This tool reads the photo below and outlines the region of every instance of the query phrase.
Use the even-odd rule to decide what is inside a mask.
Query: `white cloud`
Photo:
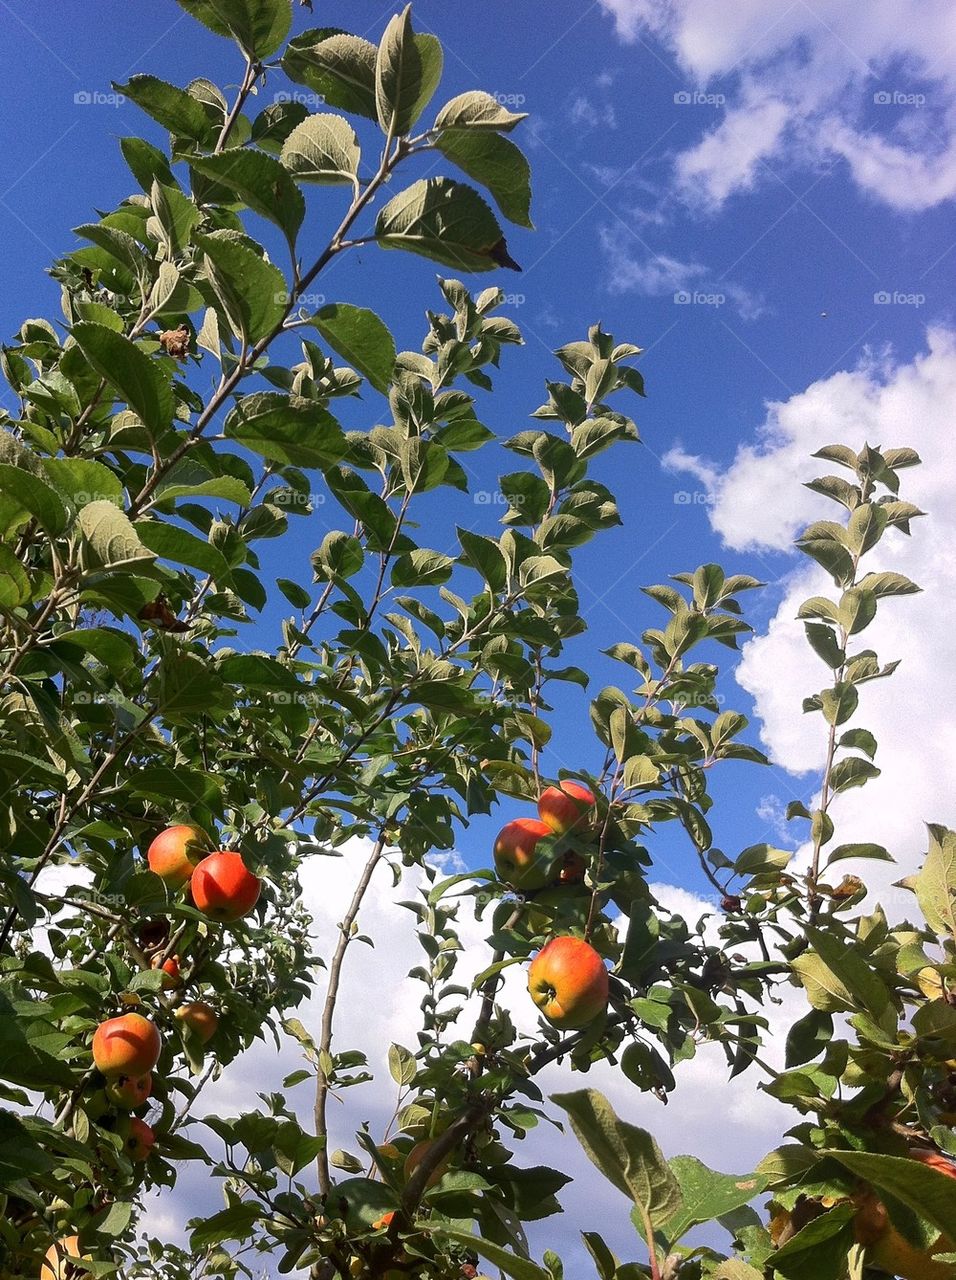
[[[680,259],[664,253],[654,253],[623,222],[599,228],[599,241],[606,263],[607,286],[611,293],[637,293],[645,296],[672,297],[676,304],[697,304],[714,308],[724,305],[728,300],[743,319],[754,319],[765,311],[762,300],[744,287],[735,283],[714,280],[708,268],[698,261]]]
[[[868,840],[886,845],[900,864],[842,863],[839,868],[861,874],[897,918],[913,911],[911,895],[890,886],[903,874],[914,869],[926,847],[923,823],[932,820],[956,826],[956,732],[952,723],[953,671],[956,667],[956,511],[951,498],[951,478],[956,472],[956,440],[952,428],[952,407],[956,400],[956,332],[938,328],[927,333],[927,350],[908,363],[872,360],[853,371],[835,374],[785,402],[771,405],[755,443],[741,446],[725,471],[673,450],[668,460],[674,468],[691,471],[712,492],[711,523],[727,545],[738,550],[784,551],[805,522],[835,513],[833,504],[803,488],[801,482],[835,468],[808,455],[827,443],[913,445],[923,457],[923,466],[901,472],[903,496],[928,512],[930,518],[914,521],[911,538],[890,530],[870,558],[873,565],[905,574],[925,589],[921,595],[882,601],[875,621],[861,638],[861,647],[873,647],[883,661],[902,659],[892,678],[864,685],[855,722],[874,731],[880,745],[876,760],[883,774],[864,788],[839,795],[833,807],[839,843]],[[795,612],[810,594],[833,594],[833,581],[812,563],[802,561],[784,580],[781,602],[765,633],[745,644],[736,679],[754,698],[764,744],[775,762],[795,774],[820,770],[824,758],[825,728],[819,715],[800,715],[801,698],[825,686],[828,671],[807,645]]]
[[[759,177],[761,162],[776,164],[785,144],[788,160],[799,154],[811,164],[842,157],[859,186],[899,210],[925,209],[956,196],[956,37],[950,0],[876,0],[863,6],[836,0],[793,3],[788,0],[738,0],[732,6],[715,0],[600,0],[627,42],[654,36],[668,46],[693,85],[718,85],[727,100],[724,118],[677,159],[676,176],[687,197],[719,206],[733,192],[751,187]]]

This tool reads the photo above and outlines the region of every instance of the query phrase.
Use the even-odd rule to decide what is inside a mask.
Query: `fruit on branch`
[[[195,868],[190,884],[193,904],[212,919],[224,923],[236,921],[249,913],[257,902],[261,889],[261,881],[247,869],[240,854],[234,851],[217,851],[204,858]]]
[[[126,1153],[133,1162],[143,1162],[149,1157],[156,1140],[155,1132],[147,1123],[137,1117],[133,1117],[130,1122],[129,1132],[124,1145]]]
[[[580,884],[584,880],[587,864],[584,858],[576,852],[570,850],[565,852],[560,861],[556,880],[557,884],[564,886]]]
[[[884,1205],[870,1189],[854,1196],[853,1200],[859,1207],[853,1222],[856,1240],[866,1248],[866,1263],[902,1280],[952,1280],[953,1270],[951,1264],[934,1259],[932,1253],[950,1251],[951,1243],[941,1235],[929,1249],[920,1248],[904,1238],[892,1223]]]
[[[208,838],[200,828],[187,825],[175,825],[164,830],[152,842],[147,851],[147,861],[150,869],[173,889],[186,883],[192,875],[195,867],[208,849]]]
[[[152,1074],[147,1072],[139,1076],[122,1075],[108,1083],[105,1091],[108,1099],[112,1105],[125,1110],[134,1110],[145,1103],[152,1091]]]
[[[566,779],[546,789],[538,800],[538,812],[540,820],[556,835],[564,835],[573,830],[582,830],[596,805],[596,799],[590,788],[578,782]]]
[[[89,1274],[79,1265],[84,1261],[91,1261],[90,1257],[81,1253],[77,1235],[62,1238],[62,1239],[51,1245],[40,1268],[40,1280],[67,1280],[68,1275]]]
[[[386,1213],[372,1223],[372,1230],[385,1229],[390,1225],[395,1216],[395,1210]]]
[[[166,991],[174,988],[179,984],[181,979],[179,957],[177,956],[170,957],[163,961],[161,956],[155,956],[151,963],[151,967],[155,969],[161,969],[163,974],[162,987]]]
[[[185,1024],[200,1040],[204,1044],[208,1043],[217,1030],[219,1021],[216,1011],[208,1004],[204,1002],[191,1002],[179,1006],[174,1012],[174,1016]]]
[[[908,1153],[912,1158],[931,1168],[951,1178],[956,1178],[956,1162],[939,1151],[931,1148],[911,1147]]]
[[[136,1012],[105,1020],[98,1026],[94,1034],[92,1047],[94,1063],[100,1072],[110,1079],[122,1076],[140,1077],[152,1071],[158,1060],[162,1046],[159,1030],[154,1023]]]
[[[553,836],[551,829],[542,822],[532,818],[518,818],[505,825],[498,834],[494,846],[494,861],[499,878],[517,889],[532,891],[544,887],[548,882],[552,859],[537,852],[538,841]]]
[[[404,1167],[404,1175],[407,1182],[410,1178],[434,1144],[435,1139],[425,1139],[412,1147],[405,1160]],[[439,1162],[427,1179],[426,1188],[431,1188],[439,1182],[450,1165],[451,1159],[450,1151]]]
[[[560,1029],[576,1030],[585,1027],[606,1010],[609,996],[609,981],[608,972],[600,955],[590,944],[579,938],[567,935],[554,938],[541,949],[528,969],[528,989],[533,1001],[552,1025]]]

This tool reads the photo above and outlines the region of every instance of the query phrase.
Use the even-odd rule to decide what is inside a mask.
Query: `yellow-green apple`
[[[105,1021],[98,1026],[94,1034],[92,1047],[94,1063],[100,1072],[108,1078],[123,1076],[142,1076],[152,1071],[158,1060],[162,1046],[159,1030],[154,1023],[137,1013],[129,1013]]]
[[[182,1005],[175,1009],[174,1016],[181,1021],[205,1044],[210,1040],[217,1030],[219,1020],[216,1011],[208,1004],[204,1002],[191,1002]]]
[[[195,868],[190,883],[193,902],[199,910],[217,922],[232,922],[250,913],[258,900],[261,888],[261,881],[247,869],[240,854],[234,851],[217,851],[204,858]]]
[[[500,878],[517,889],[532,891],[542,888],[547,884],[552,860],[536,852],[540,839],[551,837],[553,833],[543,822],[529,818],[518,818],[505,825],[499,833],[494,843],[494,858],[496,870]]]
[[[146,1123],[137,1117],[131,1117],[129,1131],[124,1145],[126,1153],[133,1162],[144,1162],[149,1157],[156,1140],[155,1131]]]
[[[411,1148],[404,1162],[404,1174],[406,1181],[410,1178],[434,1144],[435,1139],[424,1139]],[[441,1179],[447,1170],[451,1160],[451,1151],[441,1158],[436,1168],[430,1173],[426,1183],[427,1189],[435,1186]]]
[[[152,1074],[147,1072],[139,1076],[121,1075],[107,1084],[105,1092],[108,1099],[116,1107],[127,1110],[134,1110],[145,1103],[152,1091]]]
[[[172,888],[179,887],[189,880],[196,865],[208,849],[208,837],[199,827],[185,825],[175,825],[164,830],[152,842],[147,851],[147,861],[150,869]]]
[[[40,1270],[41,1280],[66,1280],[67,1276],[79,1274],[89,1275],[80,1263],[91,1260],[88,1256],[81,1253],[77,1236],[73,1235],[61,1239],[50,1246],[46,1254]]]
[[[553,938],[537,955],[528,970],[528,989],[534,1002],[551,1024],[560,1029],[582,1029],[606,1010],[609,996],[608,972],[599,953],[582,939],[566,935]]]
[[[593,793],[585,784],[566,779],[544,791],[538,801],[538,816],[555,835],[564,835],[585,825],[597,802]]]

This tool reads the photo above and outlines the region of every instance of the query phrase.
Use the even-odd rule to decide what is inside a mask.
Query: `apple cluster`
[[[584,879],[587,863],[577,851],[554,852],[551,841],[573,834],[581,837],[593,832],[597,798],[588,786],[567,778],[545,789],[538,800],[538,818],[517,818],[501,829],[493,846],[497,875],[515,891],[529,896],[551,887],[560,888],[580,884]],[[533,1001],[551,1024],[561,1030],[578,1030],[588,1025],[607,1010],[609,991],[608,971],[601,956],[585,938],[565,934],[551,938],[535,957],[528,970],[528,989]]]
[[[240,853],[228,850],[210,851],[207,834],[194,826],[176,825],[163,830],[147,848],[147,866],[172,890],[184,890],[192,904],[213,922],[231,923],[250,913],[258,900],[262,882],[246,868]],[[106,1101],[115,1111],[132,1113],[145,1106],[152,1093],[154,1071],[162,1050],[162,1035],[156,1023],[139,1012],[127,1012],[99,1023],[92,1040],[93,1063],[102,1080]],[[185,985],[180,956],[159,952],[151,960],[152,967],[162,972],[163,1004],[181,1024],[185,1034],[205,1046],[216,1033],[219,1021],[215,1008],[202,1000],[185,1000]],[[157,1139],[153,1128],[140,1116],[130,1115],[125,1132],[125,1152],[133,1163],[147,1160]],[[70,1249],[68,1240],[50,1250],[45,1274],[59,1276]]]

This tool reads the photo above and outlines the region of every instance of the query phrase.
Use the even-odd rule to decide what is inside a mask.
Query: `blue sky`
[[[786,549],[793,532],[818,511],[800,482],[816,474],[806,455],[832,437],[918,446],[928,461],[915,493],[934,514],[931,534],[918,533],[893,564],[939,592],[902,605],[886,632],[887,658],[906,654],[899,694],[867,694],[893,760],[907,770],[907,796],[886,809],[885,827],[914,858],[922,819],[954,820],[936,807],[953,765],[893,734],[918,704],[928,736],[950,742],[953,729],[940,718],[941,661],[953,648],[952,504],[943,482],[954,466],[951,423],[956,373],[953,302],[956,87],[956,32],[945,0],[903,0],[863,7],[851,0],[739,0],[732,8],[705,0],[601,0],[588,6],[515,0],[474,8],[426,0],[413,10],[416,27],[435,31],[446,49],[445,76],[434,105],[468,88],[485,88],[531,117],[516,135],[532,161],[534,232],[508,228],[509,249],[525,270],[470,278],[473,285],[501,284],[528,346],[505,351],[496,395],[479,401],[479,416],[504,437],[523,428],[557,367],[549,353],[600,318],[606,330],[642,346],[648,400],[631,402],[645,445],[607,455],[596,470],[618,495],[624,526],[579,552],[579,587],[590,630],[568,656],[593,672],[592,693],[608,682],[626,684],[626,669],[600,657],[599,650],[618,640],[633,640],[660,615],[638,588],[712,559],[771,584],[748,602],[758,634],[739,675],[721,684],[727,703],[749,710],[776,762],[772,771],[736,764],[714,778],[716,841],[731,853],[755,841],[782,839],[775,817],[790,795],[809,798],[821,731],[799,717],[800,700],[821,678],[803,659],[792,620],[798,600],[817,588]],[[74,242],[70,229],[134,191],[116,140],[133,132],[164,140],[132,104],[111,102],[111,82],[145,70],[182,85],[202,74],[228,90],[240,71],[233,49],[186,18],[172,0],[145,6],[110,0],[74,11],[0,0],[0,37],[7,52],[0,227],[5,246],[0,332],[8,340],[26,315],[59,315],[58,290],[43,268]],[[365,247],[316,283],[328,300],[353,300],[377,309],[403,346],[418,347],[425,307],[441,307],[431,263]],[[472,501],[514,465],[513,455],[491,447],[476,465],[471,498],[448,491],[435,505],[436,531],[455,523],[491,531],[497,508]],[[594,750],[582,754],[588,697],[569,685],[544,767],[594,765]],[[297,10],[296,29],[322,22],[377,37],[394,8],[318,1],[314,17]],[[704,889],[688,845],[669,832],[655,842],[661,878],[692,892]],[[461,851],[471,866],[484,863],[493,831],[516,806],[462,835]],[[329,503],[294,535],[302,564],[336,516]],[[847,840],[863,838],[878,783],[863,802],[847,800]],[[349,409],[349,425],[373,424],[380,410],[372,396]],[[341,195],[318,191],[315,225],[336,215]],[[270,642],[276,612],[242,638],[250,647]],[[264,547],[272,572],[289,572],[285,556]],[[278,78],[260,96],[264,106],[289,84]]]

